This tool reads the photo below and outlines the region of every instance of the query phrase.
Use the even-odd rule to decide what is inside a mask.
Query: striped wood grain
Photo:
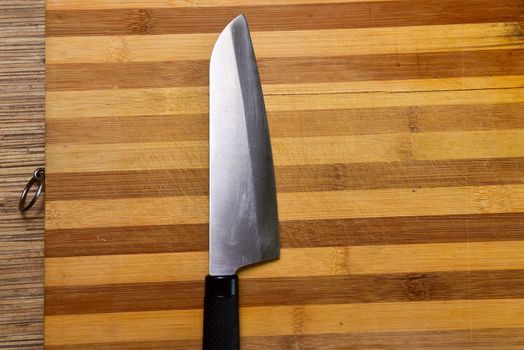
[[[524,48],[522,3],[516,0],[488,1],[412,0],[388,1],[348,0],[220,1],[48,0],[47,5],[46,67],[46,176],[46,348],[54,350],[87,349],[200,349],[202,282],[207,270],[208,163],[207,70],[210,51],[221,28],[234,16],[243,11],[250,21],[267,107],[276,168],[282,249],[281,260],[242,271],[242,349],[404,349],[407,343],[414,349],[516,349],[524,346],[523,299],[524,243]]]
[[[46,29],[49,36],[104,35],[108,33],[118,35],[217,32],[223,28],[224,18],[232,18],[242,11],[250,20],[250,27],[252,31],[313,30],[344,28],[409,26],[413,25],[495,22],[508,22],[522,20],[524,16],[521,10],[521,0],[499,0],[495,6],[491,0],[472,0],[465,2],[450,0],[403,0],[397,1],[321,3],[304,4],[246,5],[242,6],[196,7],[129,9],[112,9],[73,11],[47,10],[47,18],[53,24]]]
[[[521,22],[508,22],[506,23],[481,23],[373,28],[310,30],[253,32],[252,37],[258,58],[321,57],[336,57],[356,55],[375,54],[441,52],[457,51],[461,52],[482,50],[521,49],[524,41],[521,34]],[[121,62],[150,62],[196,60],[209,59],[212,47],[219,33],[199,33],[195,34],[167,34],[150,36],[144,35],[81,36],[63,37],[46,37],[46,63],[98,63]]]

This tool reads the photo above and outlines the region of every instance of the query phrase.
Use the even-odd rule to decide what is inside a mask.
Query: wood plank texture
[[[41,349],[43,342],[43,258],[44,209],[43,200],[36,203],[32,210],[23,215],[18,212],[18,201],[19,195],[35,168],[44,164],[44,0],[7,0],[0,2],[0,349]]]
[[[49,24],[46,31],[48,36],[104,35],[108,33],[115,35],[191,33],[200,32],[219,32],[227,23],[228,19],[236,16],[239,12],[243,12],[250,20],[250,27],[252,31],[312,30],[343,28],[387,27],[440,24],[495,22],[510,22],[524,19],[520,0],[499,0],[495,6],[491,0],[472,0],[465,2],[450,0],[403,0],[395,1],[303,4],[255,5],[248,6],[196,7],[152,9],[117,9],[64,11],[50,10],[46,13]],[[473,6],[476,11],[470,11]]]
[[[523,320],[520,316],[524,311],[524,301],[520,299],[491,299],[487,300],[461,300],[348,304],[330,304],[297,306],[245,307],[241,309],[240,315],[243,320],[239,331],[245,336],[262,336],[305,334],[333,334],[377,332],[393,332],[408,329],[415,331],[444,331],[461,329],[506,328],[518,328],[524,326]],[[202,321],[202,311],[198,310],[179,310],[112,313],[81,315],[59,315],[46,317],[46,338],[49,345],[64,345],[127,340],[140,341],[188,340],[200,337],[197,331]]]
[[[484,23],[372,28],[335,29],[318,31],[306,30],[253,32],[252,37],[258,58],[325,57],[337,57],[355,55],[437,52],[457,51],[462,52],[482,50],[522,49],[523,40],[521,22],[507,22],[505,23]],[[199,33],[195,34],[133,35],[46,37],[46,63],[94,63],[129,62],[149,62],[199,60],[209,59],[212,47],[219,33]]]
[[[203,279],[207,272],[208,218],[208,69],[210,51],[222,27],[239,12],[245,13],[250,24],[266,102],[276,169],[282,251],[280,260],[241,271],[242,349],[518,349],[524,347],[524,253],[524,14],[521,0],[424,1],[314,0],[222,0],[216,1],[48,0],[46,11],[46,124],[47,170],[45,298],[45,347],[50,350],[93,349],[200,349]]]

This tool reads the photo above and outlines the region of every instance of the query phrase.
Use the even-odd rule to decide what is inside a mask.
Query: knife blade
[[[238,283],[237,271],[246,266],[278,258],[280,250],[275,180],[271,146],[262,90],[253,47],[246,19],[242,14],[228,24],[218,38],[211,54],[209,80],[209,104],[210,110],[209,133],[210,141],[209,273],[205,282],[203,350],[234,350],[239,348]]]

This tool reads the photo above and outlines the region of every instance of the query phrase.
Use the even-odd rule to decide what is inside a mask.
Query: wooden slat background
[[[20,214],[17,208],[19,195],[35,168],[44,165],[44,0],[6,0],[0,2],[0,259],[0,349],[41,349],[43,344],[43,279],[44,207],[42,199],[28,213]]]
[[[47,0],[46,29],[46,162],[47,166],[45,312],[46,349],[200,349],[203,279],[207,271],[208,58],[219,31],[235,16],[244,11],[250,24],[266,100],[276,168],[282,249],[281,260],[241,272],[242,349],[524,349],[524,5],[521,0],[400,0],[396,1],[234,0],[203,1]]]

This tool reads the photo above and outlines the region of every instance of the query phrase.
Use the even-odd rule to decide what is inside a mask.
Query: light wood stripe
[[[47,113],[47,118],[66,118],[120,116],[164,115],[199,113],[208,113],[208,98],[205,93],[193,94],[170,88],[163,89],[141,89],[62,92],[50,92],[46,93]],[[319,110],[359,108],[416,106],[455,105],[478,104],[483,103],[490,104],[515,103],[524,102],[524,88],[509,88],[507,89],[460,90],[445,91],[381,92],[354,93],[350,92],[308,94],[266,95],[265,100],[268,111],[311,110]]]
[[[186,88],[181,87],[173,88],[143,89],[102,90],[46,92],[46,119],[60,118],[122,116],[175,114],[208,113],[208,97],[207,88],[199,87]]]
[[[442,243],[337,247],[324,247],[281,249],[281,259],[238,272],[242,279],[259,278],[329,276],[392,273],[412,273],[436,271],[479,270],[509,270],[524,269],[524,241],[495,241],[493,242]],[[203,279],[208,270],[207,260],[208,252],[173,253],[45,258],[45,287],[94,285],[178,281],[197,281]]]
[[[383,134],[369,135],[333,136],[294,138],[273,138],[272,143],[275,166],[341,163],[377,162],[386,162],[418,160],[467,159],[520,157],[524,156],[524,129],[454,132]],[[129,143],[114,144],[64,145],[50,145],[45,149],[50,156],[46,165],[49,173],[58,173],[91,171],[137,171],[151,169],[176,169],[199,168],[204,169],[208,167],[208,141],[186,141],[180,142]]]
[[[279,195],[279,204],[282,208],[281,215],[282,220],[334,219],[345,217],[366,217],[375,216],[379,217],[462,214],[518,212],[524,211],[524,186],[518,185],[510,185],[508,186],[488,186],[416,189],[395,189],[360,191],[328,191],[309,193],[305,192]]]
[[[241,344],[243,350],[260,350],[262,345],[264,349],[288,349],[293,346],[300,349],[345,350],[349,347],[359,349],[377,349],[406,350],[406,343],[412,349],[437,350],[454,350],[468,348],[472,343],[475,350],[492,350],[495,343],[499,350],[512,350],[524,348],[524,341],[518,328],[503,328],[493,329],[479,328],[479,329],[414,331],[378,332],[329,334],[303,335],[298,334],[281,336],[249,337],[242,337]],[[201,338],[191,340],[182,340],[122,342],[100,343],[47,346],[45,350],[93,350],[93,348],[100,350],[162,350],[166,349],[177,350],[202,350]]]
[[[145,2],[140,0],[92,0],[88,1],[82,0],[46,0],[46,10],[93,10],[132,9],[170,8],[203,7],[247,6],[260,5],[278,5],[301,4],[316,4],[316,3],[329,4],[355,2],[370,2],[370,0],[196,0],[150,0]],[[373,2],[386,1],[392,0],[372,0]]]
[[[494,104],[524,101],[524,89],[520,88],[513,89],[494,89],[474,90],[428,91],[404,93],[377,92],[361,93],[306,94],[286,95],[270,95],[265,98],[266,104],[269,110],[279,111],[288,110],[328,110],[334,106],[338,106],[338,108],[371,108],[379,106],[384,107],[413,106],[418,105],[422,106],[478,104],[482,102],[490,104]]]
[[[282,193],[278,193],[279,215],[280,221],[301,220],[406,216],[499,213],[524,212],[524,185],[494,185],[486,186],[443,187],[414,189],[392,189]],[[51,201],[46,204],[46,214],[49,219],[46,223],[46,229],[64,229],[181,224],[200,224],[208,222],[208,196],[179,196],[177,197],[160,197],[113,199],[62,201]],[[74,214],[78,212],[85,213],[82,217]]]
[[[481,242],[459,243],[436,243],[412,245],[398,245],[351,247],[348,253],[349,267],[349,274],[363,274],[440,271],[475,270],[494,270],[505,269],[504,265],[511,269],[515,269],[524,264],[524,256],[523,252],[524,242],[516,241],[512,242]]]
[[[387,134],[370,136],[364,135],[341,137],[295,138],[283,139],[275,139],[273,144],[275,165],[319,164],[365,162],[384,162],[414,160],[467,159],[480,158],[495,158],[516,157],[524,155],[524,130],[518,129],[516,130],[444,133]]]
[[[151,254],[94,256],[84,257],[45,258],[45,286],[53,286],[94,285],[128,283],[175,281],[190,281],[205,277],[208,271],[208,252],[183,252],[181,253],[171,253]]]
[[[449,159],[454,152],[460,152],[460,155],[456,155],[453,159],[460,159],[477,158],[481,155],[486,158],[499,158],[502,153],[506,157],[515,157],[524,154],[524,137],[517,138],[519,133],[524,130],[520,129],[517,131],[503,131],[497,135],[496,132],[472,132],[465,135],[463,139],[459,141],[455,136],[448,133],[436,133],[427,138],[420,134],[416,134],[420,137],[415,137],[413,141],[411,150],[413,159],[422,160],[438,160]]]
[[[521,31],[519,23],[489,23],[479,24],[399,27],[391,28],[368,28],[321,30],[311,31],[257,32],[251,33],[258,58],[277,57],[324,57],[373,54],[422,52],[464,51],[517,48],[522,48],[524,38],[515,35]],[[177,34],[133,36],[46,37],[46,64],[62,63],[131,62],[188,60],[208,59],[218,34]]]
[[[55,201],[46,202],[46,214],[48,218],[46,222],[46,230],[65,228],[74,228],[89,227],[93,228],[109,226],[114,227],[125,226],[142,223],[144,225],[161,225],[170,222],[180,224],[205,223],[208,219],[208,196],[179,196],[177,197],[153,197],[149,198],[101,200]],[[79,211],[86,216],[80,217],[73,214]]]
[[[267,336],[299,334],[315,334],[390,331],[396,332],[408,330],[417,331],[431,330],[436,331],[466,329],[497,328],[520,327],[524,326],[523,318],[518,316],[524,313],[524,299],[494,299],[490,300],[475,300],[378,303],[373,304],[319,305],[241,308],[241,331],[242,336]],[[176,310],[172,311],[140,312],[82,315],[50,316],[45,317],[46,337],[46,345],[56,345],[132,341],[158,341],[180,339],[199,339],[202,321],[201,310]]]
[[[439,86],[432,90],[430,84],[424,88],[417,83],[403,91],[380,89],[378,83],[374,83],[378,90],[371,91],[367,90],[355,92],[336,84],[330,86],[322,84],[321,88],[326,88],[326,92],[320,90],[316,93],[311,93],[317,84],[301,87],[297,85],[297,92],[290,92],[290,86],[268,88],[264,97],[267,110],[271,112],[297,110],[317,110],[388,107],[483,104],[524,103],[524,88],[519,88],[521,77],[519,76],[492,88],[468,90],[452,85]],[[200,114],[208,112],[208,96],[205,88],[155,88],[147,89],[98,90],[82,91],[52,91],[46,93],[47,119],[123,116]],[[467,84],[466,80],[474,80],[474,78],[465,78],[463,82],[458,81],[454,84]],[[424,90],[416,90],[417,87]]]

